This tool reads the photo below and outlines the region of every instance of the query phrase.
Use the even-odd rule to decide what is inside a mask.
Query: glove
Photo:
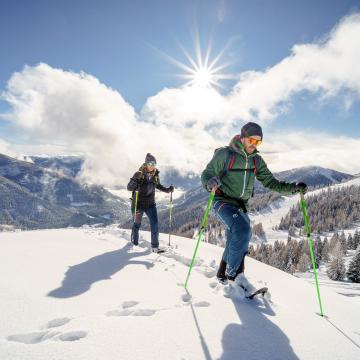
[[[301,182],[294,184],[294,188],[293,193],[300,193],[304,194],[306,193],[308,189],[306,184],[302,182]]]
[[[206,185],[207,189],[211,192],[214,188],[217,188],[221,186],[221,182],[219,178],[220,177],[213,177],[209,179]]]
[[[172,186],[168,187],[167,192],[170,193],[174,192],[174,186],[170,185]]]

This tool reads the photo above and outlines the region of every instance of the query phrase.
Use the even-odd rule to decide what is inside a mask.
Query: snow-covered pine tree
[[[313,249],[315,261],[315,265],[317,269],[318,267],[319,269],[320,263],[322,260],[322,255],[323,243],[321,240],[320,236],[317,236],[315,240],[313,242]]]
[[[343,230],[339,238],[339,241],[341,245],[341,249],[343,253],[343,255],[346,255],[347,247],[347,242],[346,237],[344,232]]]
[[[341,246],[342,245],[338,242],[335,246],[335,247],[332,253],[333,255],[332,259],[328,265],[327,272],[328,275],[330,279],[339,281],[344,279],[346,274],[346,270],[344,261],[343,256],[343,252]]]
[[[347,240],[347,250],[355,250],[354,248],[354,244],[352,235],[350,234],[349,233]]]
[[[288,232],[288,235],[292,237],[295,237],[296,235],[296,227],[294,225],[290,225]]]
[[[339,235],[336,231],[336,233],[334,233],[330,240],[330,252],[334,252],[332,251],[334,250],[336,246],[339,241]]]
[[[300,258],[297,266],[297,270],[300,272],[305,272],[310,269],[311,264],[309,256],[307,254],[303,253]]]
[[[257,236],[260,240],[262,240],[266,241],[266,235],[262,225],[262,223],[257,223],[259,224],[254,224],[252,228],[252,232],[253,236]]]
[[[360,283],[360,246],[359,246],[352,260],[349,265],[349,268],[347,272],[347,276],[349,280],[353,282]]]
[[[326,236],[323,242],[323,245],[321,253],[321,257],[322,261],[327,262],[330,260],[330,245],[328,240]]]
[[[356,230],[353,237],[353,249],[357,249],[357,248],[360,244],[360,232],[357,230]]]

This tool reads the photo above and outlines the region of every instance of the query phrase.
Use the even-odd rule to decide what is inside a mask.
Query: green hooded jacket
[[[201,178],[202,183],[205,189],[208,190],[206,185],[209,179],[213,177],[219,177],[221,181],[220,190],[227,196],[215,195],[214,201],[222,201],[238,205],[236,199],[241,200],[246,204],[249,198],[252,196],[255,182],[255,177],[268,189],[282,193],[291,194],[294,190],[295,184],[277,180],[269,170],[265,162],[259,154],[257,150],[251,154],[247,154],[242,144],[235,140],[235,136],[229,146],[223,147],[216,150],[213,157],[203,172]],[[234,162],[231,170],[224,174],[224,172],[228,166],[231,153],[235,154]]]

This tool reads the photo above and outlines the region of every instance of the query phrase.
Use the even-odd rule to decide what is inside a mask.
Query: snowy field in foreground
[[[197,265],[194,269],[189,282],[189,296],[181,285],[184,281],[195,244],[193,240],[172,236],[172,249],[165,255],[150,254],[148,241],[149,233],[142,232],[141,246],[134,251],[128,244],[129,232],[113,227],[34,231],[0,234],[0,303],[1,311],[0,334],[0,360],[65,359],[87,360],[98,359],[145,360],[153,359],[204,360],[263,359],[360,359],[360,284],[321,281],[321,291],[326,319],[319,316],[314,286],[308,280],[297,278],[251,259],[247,259],[246,272],[248,279],[256,287],[269,286],[271,299],[260,298],[254,301],[224,296],[223,288],[215,280],[216,265],[221,256],[222,249],[205,243],[200,244]],[[163,234],[163,246],[167,241],[169,235]]]

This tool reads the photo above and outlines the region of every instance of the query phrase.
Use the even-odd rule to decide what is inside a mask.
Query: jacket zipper
[[[243,171],[245,172],[244,177],[244,181],[242,193],[241,192],[240,199],[244,194],[245,190],[246,180],[247,171]],[[245,151],[243,149],[242,151],[244,152],[246,159],[246,164],[245,169],[249,168],[248,167],[248,157]]]

